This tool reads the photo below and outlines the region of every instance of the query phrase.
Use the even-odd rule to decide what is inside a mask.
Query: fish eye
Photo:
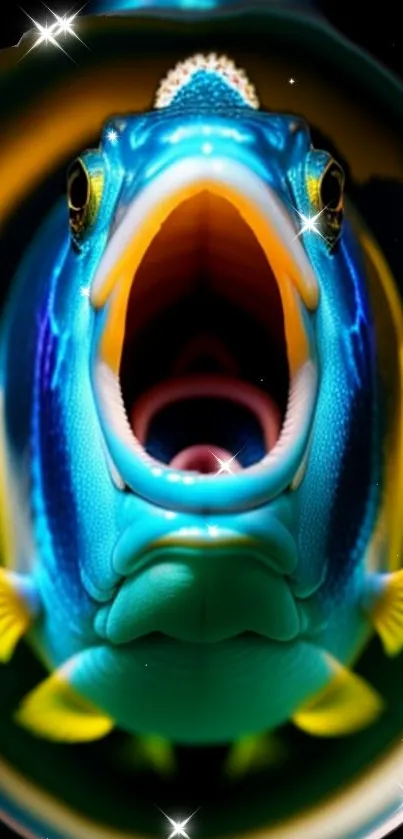
[[[342,233],[344,186],[345,178],[343,169],[336,161],[330,160],[319,180],[318,188],[318,210],[322,215],[324,232],[322,232],[330,249],[334,248]]]
[[[82,161],[78,158],[72,165],[69,170],[67,180],[67,194],[69,213],[69,221],[71,230],[73,234],[78,235],[82,232],[85,226],[86,218],[86,212],[88,208],[90,195],[90,185],[88,172]]]
[[[80,160],[77,160],[70,170],[68,178],[68,195],[69,207],[76,212],[79,212],[86,208],[89,196],[89,181],[87,173],[84,166]]]
[[[103,185],[103,170],[98,165],[94,170],[94,161],[89,153],[91,159],[88,164],[93,163],[91,167],[81,158],[77,158],[68,170],[67,179],[67,196],[70,228],[73,239],[76,243],[82,238],[94,222],[96,218],[100,202]]]
[[[321,178],[319,191],[321,203],[323,208],[335,212],[341,211],[343,206],[344,180],[344,173],[341,167],[334,161],[329,164]]]

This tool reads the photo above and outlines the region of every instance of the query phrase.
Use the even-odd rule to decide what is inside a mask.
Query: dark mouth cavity
[[[233,458],[233,469],[246,468],[262,459],[278,438],[285,413],[289,389],[289,376],[282,304],[276,279],[254,234],[235,208],[226,199],[204,192],[185,201],[171,213],[148,249],[133,282],[127,312],[120,376],[123,399],[133,431],[149,454],[163,463],[187,470],[209,473],[219,470],[219,459]]]

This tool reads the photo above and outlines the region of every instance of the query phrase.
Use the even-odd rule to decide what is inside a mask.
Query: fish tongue
[[[243,468],[235,456],[227,450],[218,447],[202,444],[198,444],[184,449],[175,455],[170,464],[173,469],[184,470],[208,474],[214,473],[221,474],[237,472]]]
[[[234,416],[237,416],[237,405],[246,410],[260,425],[260,445],[264,453],[271,450],[277,441],[280,432],[281,416],[278,407],[270,396],[251,384],[224,374],[204,374],[182,376],[158,383],[134,402],[130,413],[131,427],[136,438],[146,449],[149,442],[150,427],[160,411],[171,405],[194,399],[203,400],[220,399],[234,404]],[[217,413],[217,417],[210,415],[210,419],[198,434],[199,439],[193,442],[189,438],[189,434],[185,434],[182,448],[173,452],[165,462],[177,469],[205,473],[224,474],[241,470],[243,461],[238,456],[244,447],[234,444],[234,450],[222,443],[217,445],[214,439],[215,433],[215,424],[219,425],[220,417]],[[232,441],[239,440],[239,434],[228,435]]]

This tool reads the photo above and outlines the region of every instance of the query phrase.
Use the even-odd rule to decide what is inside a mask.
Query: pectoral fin
[[[68,679],[68,664],[54,673],[24,698],[15,716],[16,721],[36,735],[51,740],[63,742],[84,742],[103,738],[114,728],[114,721],[76,692],[70,685]]]
[[[176,764],[175,750],[173,745],[167,740],[156,735],[152,735],[145,737],[132,737],[125,745],[124,752],[122,755],[124,762],[134,768],[145,769],[150,769],[162,776],[166,777],[170,776],[175,772]]]
[[[33,585],[29,579],[25,579],[21,576],[10,571],[0,568],[0,661],[6,663],[10,660],[18,642],[29,629],[38,609],[38,604]]]
[[[226,760],[224,764],[224,774],[229,778],[237,779],[247,774],[274,766],[276,766],[283,761],[286,756],[286,750],[284,744],[276,734],[271,732],[269,733],[246,736],[232,745],[230,749]]]
[[[403,569],[392,573],[375,575],[370,578],[364,607],[373,625],[380,637],[386,653],[390,656],[397,655],[403,648]]]
[[[383,711],[384,705],[382,698],[366,681],[346,668],[326,653],[333,675],[329,684],[294,714],[292,721],[298,727],[311,735],[328,737],[349,734],[366,727],[373,723]]]

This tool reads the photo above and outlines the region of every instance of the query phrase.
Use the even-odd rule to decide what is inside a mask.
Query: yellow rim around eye
[[[78,158],[72,165],[68,171],[67,184],[67,194],[69,214],[69,220],[71,232],[76,238],[82,236],[91,226],[95,221],[99,207],[101,198],[104,178],[101,171],[90,173],[87,167],[82,159]]]
[[[322,210],[325,208],[334,213],[341,213],[343,209],[344,184],[345,178],[342,167],[335,161],[331,161],[326,168],[321,177],[319,183],[318,195]]]
[[[318,207],[320,203],[319,190],[320,182],[318,179],[317,175],[311,175],[313,174],[307,176],[306,181],[307,192],[309,200],[314,207]]]

